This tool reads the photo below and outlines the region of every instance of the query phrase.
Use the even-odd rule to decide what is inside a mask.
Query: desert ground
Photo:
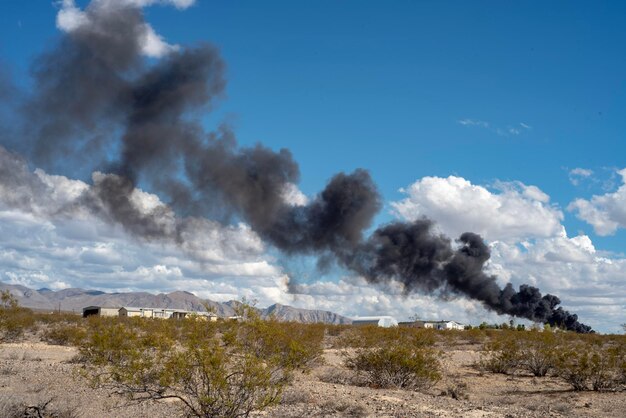
[[[507,375],[483,373],[472,365],[480,358],[480,344],[468,344],[448,347],[442,345],[444,369],[443,379],[434,386],[424,391],[377,389],[346,384],[349,372],[343,365],[342,350],[330,348],[324,350],[323,360],[308,373],[298,373],[278,406],[256,413],[252,416],[284,417],[538,417],[624,417],[626,409],[626,392],[576,392],[563,382],[553,377],[536,378],[529,375]],[[12,406],[17,404],[38,406],[50,400],[47,408],[58,413],[57,417],[166,417],[183,416],[175,402],[153,401],[134,403],[127,398],[102,388],[92,388],[73,359],[77,353],[77,348],[52,345],[37,341],[0,344],[0,416],[10,416]]]

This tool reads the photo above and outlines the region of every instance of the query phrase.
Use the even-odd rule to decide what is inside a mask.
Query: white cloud
[[[488,265],[489,272],[498,276],[501,286],[511,281],[516,287],[525,283],[538,287],[543,293],[552,293],[560,297],[565,308],[579,315],[581,321],[601,330],[618,332],[626,305],[626,284],[623,280],[626,269],[626,258],[605,256],[601,251],[597,251],[590,237],[583,235],[569,238],[562,223],[563,215],[559,209],[550,205],[550,197],[535,186],[528,186],[519,182],[507,183],[496,182],[494,191],[475,185],[462,178],[452,176],[447,178],[425,177],[406,188],[407,198],[391,204],[397,214],[408,221],[425,215],[436,221],[442,231],[454,237],[467,230],[480,233],[488,242],[492,250],[492,257]],[[478,319],[489,316],[479,310],[472,313]],[[458,309],[454,313],[463,319],[463,311]],[[622,192],[621,198],[626,197],[626,185]]]
[[[295,184],[291,183],[287,183],[282,193],[282,197],[284,201],[288,204],[292,206],[304,206],[309,202],[308,198]]]
[[[589,169],[579,168],[575,168],[571,170],[570,170],[568,174],[569,179],[572,184],[576,186],[578,186],[579,185],[581,180],[584,179],[591,177],[593,175],[593,171]]]
[[[373,286],[360,277],[349,276],[335,281],[320,281],[295,285],[296,292],[290,294],[285,273],[259,237],[246,224],[224,225],[205,219],[190,219],[181,233],[180,241],[141,241],[127,234],[121,226],[106,222],[89,210],[80,210],[80,196],[91,187],[86,183],[48,174],[41,170],[29,171],[25,162],[0,149],[0,280],[35,288],[81,287],[109,291],[149,291],[154,293],[185,290],[210,299],[224,301],[245,297],[258,300],[259,306],[281,303],[309,309],[325,309],[349,316],[388,314],[404,320],[415,314],[423,318],[447,318],[470,323],[509,321],[484,309],[480,303],[462,298],[444,301],[433,296],[403,295],[398,285]],[[520,183],[497,183],[493,191],[459,177],[426,177],[409,186],[406,199],[392,205],[409,220],[425,214],[439,221],[441,229],[449,233],[473,229],[487,236],[492,252],[488,270],[499,277],[500,285],[511,281],[516,287],[525,282],[561,297],[565,308],[580,315],[580,320],[604,331],[618,331],[626,304],[626,285],[623,281],[626,259],[607,256],[597,250],[588,236],[568,237],[561,223],[562,213],[550,205],[550,197],[538,188]],[[159,209],[167,214],[163,202],[155,195],[137,189],[131,198],[136,208],[146,213]],[[66,205],[78,210],[67,217]],[[174,224],[177,217],[172,213],[168,215]],[[94,173],[95,182],[104,174]]]
[[[86,7],[98,13],[106,13],[120,7],[129,7],[142,8],[156,4],[172,5],[179,9],[184,9],[189,7],[195,3],[195,0],[94,0]],[[77,7],[74,0],[63,0],[56,19],[57,27],[64,32],[72,32],[82,27],[93,24],[89,13]],[[144,23],[141,28],[141,32],[137,34],[142,50],[143,54],[149,57],[159,58],[179,49],[179,45],[173,45],[169,44],[159,35],[155,31],[149,24]]]
[[[570,203],[568,210],[575,212],[578,218],[592,225],[596,233],[603,236],[614,234],[620,228],[626,228],[626,169],[622,169],[617,172],[622,178],[622,184],[617,191],[600,195],[595,195],[589,200],[579,198]]]
[[[434,177],[425,177],[409,186],[404,192],[408,195],[405,199],[391,204],[397,214],[408,220],[414,220],[424,216],[435,220],[442,231],[453,237],[458,237],[461,233],[469,231],[478,233],[488,240],[519,240],[529,237],[548,237],[557,234],[561,229],[562,212],[549,204],[549,197],[535,186],[527,186],[520,182],[506,183],[502,182],[496,183],[497,193],[493,193],[484,187],[476,185],[461,177],[450,176],[446,178]]]
[[[146,56],[159,58],[180,49],[180,47],[176,45],[171,45],[164,41],[162,37],[156,33],[150,25],[146,24],[140,38],[140,43],[142,46],[142,51]]]
[[[62,6],[57,15],[56,23],[58,28],[66,32],[71,32],[89,23],[89,20],[85,13],[76,6],[74,0],[63,0]]]
[[[461,125],[471,127],[478,127],[486,129],[500,136],[516,136],[522,134],[524,130],[530,130],[533,128],[531,126],[525,123],[521,122],[516,125],[512,126],[508,126],[504,128],[496,126],[488,122],[482,120],[467,118],[456,121]]]
[[[568,239],[564,231],[560,236],[536,240],[519,245],[501,242],[492,243],[491,271],[499,276],[502,282],[509,279],[516,285],[527,283],[540,288],[543,293],[551,293],[560,297],[565,308],[578,315],[581,321],[603,331],[618,332],[626,307],[626,285],[623,279],[626,268],[626,258],[607,258],[599,255],[588,236],[583,235]]]

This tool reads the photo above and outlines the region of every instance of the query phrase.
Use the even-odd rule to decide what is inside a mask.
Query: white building
[[[176,309],[165,309],[159,308],[137,307],[107,308],[96,306],[90,306],[83,309],[83,317],[94,315],[99,316],[139,317],[145,318],[178,319],[190,317],[211,321],[217,321],[218,317],[215,313],[191,311]]]
[[[95,306],[90,306],[83,308],[83,317],[91,316],[92,315],[101,316],[114,317],[119,316],[119,312],[120,308],[105,307]]]
[[[443,320],[439,321],[417,321],[423,323],[423,328],[428,328],[440,330],[464,330],[465,326],[455,321],[450,321]]]
[[[383,327],[386,328],[398,326],[398,321],[394,318],[390,316],[372,316],[368,317],[358,317],[352,320],[352,325],[362,326],[365,325],[375,325],[379,327]]]

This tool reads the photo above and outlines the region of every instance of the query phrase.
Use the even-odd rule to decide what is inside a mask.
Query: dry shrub
[[[465,400],[469,399],[469,395],[467,394],[468,388],[467,383],[457,380],[453,380],[447,384],[446,389],[440,394],[443,396],[448,396],[454,399],[459,400]]]
[[[557,374],[573,387],[576,391],[587,390],[591,387],[594,391],[604,391],[624,389],[626,382],[624,378],[624,370],[626,366],[626,345],[622,344],[609,343],[601,345],[590,343],[578,342],[572,344],[570,348],[562,350],[556,365]]]
[[[416,347],[423,347],[435,345],[436,337],[436,333],[434,330],[403,327],[384,328],[373,325],[368,325],[364,326],[353,326],[341,336],[338,346],[345,348],[364,348],[381,346],[401,342],[408,345]]]
[[[322,416],[328,416],[338,414],[345,417],[363,417],[369,415],[367,408],[362,405],[353,402],[343,401],[330,400],[321,405],[321,410]]]
[[[309,392],[300,390],[290,389],[292,390],[286,390],[283,394],[280,403],[283,405],[309,404],[314,402],[314,398]]]
[[[35,318],[33,313],[30,309],[19,307],[16,298],[7,290],[0,292],[0,342],[7,342],[19,340],[23,336],[25,332],[36,328]]]
[[[69,406],[61,407],[55,407],[53,404],[54,398],[48,398],[44,400],[40,400],[34,403],[26,403],[10,397],[0,398],[0,416],[4,418],[76,418],[79,416],[77,408]]]
[[[327,383],[346,385],[359,385],[357,378],[353,372],[349,370],[345,370],[344,368],[338,368],[334,367],[326,370],[320,374],[319,379],[321,381]]]
[[[465,334],[463,334],[467,342],[471,344],[481,344],[485,341],[486,335],[484,331],[480,329],[476,328],[466,330],[462,332]]]
[[[556,366],[560,349],[559,344],[559,340],[556,334],[549,332],[530,331],[521,335],[520,337],[522,341],[521,348],[521,363],[522,367],[537,377],[543,377]]]
[[[280,322],[274,319],[262,320],[254,310],[245,314],[248,319],[242,323],[232,322],[230,329],[222,333],[225,344],[240,344],[244,349],[253,353],[259,358],[270,359],[286,368],[293,370],[298,369],[304,371],[309,371],[311,366],[320,359],[323,352],[322,344],[325,330],[323,324],[304,324],[292,322]]]
[[[43,324],[74,324],[78,325],[83,323],[83,319],[81,315],[76,314],[72,313],[60,312],[55,312],[53,313],[34,313],[34,317],[37,322]]]
[[[501,331],[491,337],[489,341],[485,343],[483,347],[484,351],[478,364],[481,369],[494,373],[510,374],[522,364],[523,358],[521,339],[518,332],[511,331]]]
[[[346,359],[345,364],[349,369],[353,370],[361,377],[368,386],[378,388],[390,388],[421,389],[429,387],[441,378],[441,365],[436,351],[430,348],[411,346],[398,343],[385,345],[381,347],[357,349],[355,354],[350,356]]]
[[[332,337],[338,337],[344,333],[344,332],[350,328],[350,325],[326,325],[326,334]]]
[[[77,346],[86,338],[87,334],[86,330],[81,326],[73,324],[59,323],[48,327],[43,333],[43,340],[51,344],[67,346],[69,345],[73,346]]]
[[[245,312],[246,321],[217,325],[211,322],[191,319],[178,321],[138,320],[95,320],[89,322],[88,336],[81,345],[80,350],[87,374],[92,377],[94,383],[128,395],[134,401],[173,398],[179,400],[187,416],[208,417],[245,417],[255,410],[262,410],[279,402],[282,393],[296,369],[305,370],[321,353],[321,345],[325,327],[261,320],[255,310]]]

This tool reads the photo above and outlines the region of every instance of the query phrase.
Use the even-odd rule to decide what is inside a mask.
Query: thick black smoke
[[[99,176],[83,200],[84,204],[120,223],[136,236],[152,239],[182,239],[179,232],[160,221],[165,214],[140,212],[133,203],[131,196],[138,182],[158,193],[182,216],[202,216],[223,220],[234,214],[246,220],[260,236],[287,254],[311,254],[334,259],[342,266],[364,276],[373,284],[391,280],[402,283],[406,292],[418,292],[441,295],[462,295],[482,302],[484,306],[500,314],[513,315],[586,333],[590,328],[578,322],[577,317],[557,307],[560,299],[551,295],[542,296],[535,287],[523,286],[516,292],[510,284],[501,289],[495,277],[484,273],[484,267],[490,256],[488,248],[477,234],[464,233],[455,247],[447,237],[433,233],[431,221],[424,219],[409,223],[393,223],[377,229],[368,238],[363,235],[381,206],[381,198],[367,170],[334,176],[323,191],[308,204],[298,207],[286,203],[284,195],[288,187],[299,181],[299,167],[288,150],[273,151],[260,144],[249,148],[238,147],[233,134],[226,126],[217,132],[205,133],[198,120],[199,111],[208,109],[225,88],[224,65],[216,49],[208,45],[173,52],[154,64],[141,57],[141,34],[146,25],[140,9],[130,6],[114,6],[112,2],[102,2],[99,7],[89,5],[86,11],[90,24],[81,26],[64,36],[56,49],[40,57],[34,67],[36,94],[24,109],[29,123],[27,149],[37,163],[58,168],[65,158],[77,157],[90,169],[102,169],[112,174]]]

